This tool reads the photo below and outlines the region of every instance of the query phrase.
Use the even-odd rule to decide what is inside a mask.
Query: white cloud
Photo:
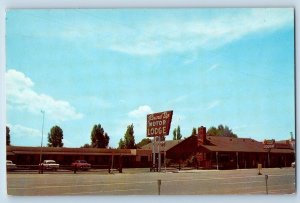
[[[147,105],[142,105],[144,106],[139,106],[138,108],[133,110],[128,113],[129,117],[138,118],[145,117],[146,119],[146,115],[151,113],[153,112],[149,106]]]
[[[288,10],[274,9],[259,9],[245,10],[245,12],[234,13],[231,15],[226,15],[205,20],[201,19],[188,21],[178,20],[161,21],[155,24],[152,22],[143,22],[143,24],[133,28],[121,29],[124,30],[122,37],[116,37],[111,41],[110,45],[106,45],[109,49],[133,55],[157,55],[166,52],[181,52],[193,50],[197,48],[208,49],[214,49],[253,33],[259,32],[263,32],[280,28],[289,23],[291,26],[293,22],[293,17],[292,12],[285,12]]]
[[[69,104],[69,102],[61,100],[57,100],[48,95],[36,93],[33,88],[34,84],[31,79],[27,77],[21,72],[17,71],[13,69],[8,69],[5,76],[6,78],[6,92],[8,105],[23,111],[27,111],[34,114],[40,114],[40,110],[45,110],[47,117],[57,121],[62,121],[82,118],[84,116],[80,113],[76,112],[75,108]]]
[[[24,126],[17,124],[16,125],[8,124],[8,125],[10,129],[10,134],[15,137],[40,137],[42,134],[40,130],[35,129]]]
[[[219,67],[219,64],[215,64],[211,66],[207,71],[209,72]]]
[[[137,144],[141,139],[142,139],[146,137],[146,126],[147,114],[149,114],[153,113],[153,112],[150,106],[146,105],[142,105],[131,111],[127,114],[127,118],[124,119],[120,121],[120,125],[119,123],[120,128],[117,128],[115,134],[117,135],[121,135],[123,139],[123,136],[128,125],[133,124],[134,126],[134,130],[135,140]]]
[[[193,52],[190,56],[188,56],[183,60],[183,64],[188,65],[193,63],[198,60],[199,60],[199,55],[197,53]]]
[[[210,102],[207,107],[206,109],[209,110],[214,108],[218,106],[219,104],[220,106],[220,101],[219,100],[215,100],[215,101]]]
[[[72,24],[61,29],[59,37],[77,43],[84,43],[88,40],[92,41],[95,46],[101,49],[107,49],[132,55],[149,56],[153,56],[168,52],[180,52],[191,51],[197,49],[214,49],[225,45],[233,41],[238,40],[249,34],[261,32],[273,31],[287,25],[293,25],[293,14],[292,9],[280,8],[256,8],[250,9],[226,9],[222,10],[216,15],[210,15],[209,18],[193,16],[192,18],[186,18],[185,15],[179,15],[175,17],[162,18],[158,20],[149,15],[145,14],[148,18],[142,20],[136,19],[130,24],[124,20],[101,20],[101,17],[95,22],[88,20],[83,17],[83,21]],[[194,59],[187,59],[185,63],[191,63]],[[49,36],[48,32],[43,34]],[[86,15],[90,16],[87,11]],[[199,10],[200,15],[202,10]]]
[[[221,11],[216,15],[212,15],[208,18],[199,17],[187,18],[180,15],[175,18],[171,17],[167,18],[155,19],[151,18],[143,20],[137,19],[129,25],[127,21],[115,21],[111,20],[101,21],[100,18],[97,22],[85,21],[79,22],[75,25],[66,26],[61,32],[60,37],[75,43],[82,42],[86,43],[87,39],[94,41],[95,46],[102,49],[107,49],[132,55],[149,56],[153,56],[168,52],[180,52],[191,51],[197,49],[214,49],[225,45],[233,41],[240,39],[249,34],[276,30],[286,25],[293,25],[293,13],[291,9],[271,8],[254,8],[252,9],[225,9]],[[195,59],[187,59],[185,63],[190,63]]]

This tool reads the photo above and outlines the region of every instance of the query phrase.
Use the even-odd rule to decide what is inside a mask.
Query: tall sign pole
[[[161,172],[161,149],[160,151],[161,146],[160,148],[161,142],[161,138],[162,137],[158,136],[158,171]]]
[[[165,172],[166,174],[166,150],[165,146],[166,142],[165,144],[165,140],[164,138],[163,145],[164,158],[164,162]]]
[[[270,157],[270,153],[271,149],[275,148],[275,140],[273,139],[271,140],[264,140],[263,144],[263,148],[266,149],[268,154],[267,153],[268,159],[268,166],[270,169],[271,164]]]
[[[153,159],[152,168],[155,169],[155,137],[153,137],[153,141],[152,152],[153,153],[152,158]]]
[[[158,154],[158,171],[161,171],[161,136],[164,136],[169,134],[172,119],[173,113],[173,111],[164,111],[166,112],[161,112],[147,115],[147,137],[153,137],[153,148],[152,146],[153,152],[153,166],[151,167],[154,167],[156,163],[155,154],[156,148],[155,144],[156,140],[155,138],[158,136],[157,144],[158,144],[157,148]]]

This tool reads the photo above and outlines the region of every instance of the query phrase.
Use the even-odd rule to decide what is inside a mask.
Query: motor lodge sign
[[[173,112],[174,111],[164,111],[166,112],[161,112],[147,115],[147,137],[162,136],[168,135],[169,133],[171,123]]]

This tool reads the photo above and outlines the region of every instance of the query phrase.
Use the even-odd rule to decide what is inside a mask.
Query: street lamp
[[[41,110],[41,112],[43,115],[42,130],[41,144],[40,151],[40,165],[42,161],[42,154],[43,140],[43,136],[44,122],[45,111],[43,110]]]

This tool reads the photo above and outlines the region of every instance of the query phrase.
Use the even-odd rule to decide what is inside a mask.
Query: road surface
[[[149,172],[149,169],[124,169],[122,173],[109,174],[105,172],[79,172],[75,174],[71,172],[64,172],[60,171],[56,172],[43,174],[19,172],[9,173],[7,175],[8,194],[11,195],[158,195],[159,191],[158,180],[161,180],[160,195],[186,195],[219,194],[267,194],[291,194],[295,193],[295,168],[275,168],[273,169],[262,169],[262,175],[258,175],[257,169],[221,170],[191,170],[175,172]],[[269,175],[267,180],[268,188],[266,188],[266,182],[265,175]]]

